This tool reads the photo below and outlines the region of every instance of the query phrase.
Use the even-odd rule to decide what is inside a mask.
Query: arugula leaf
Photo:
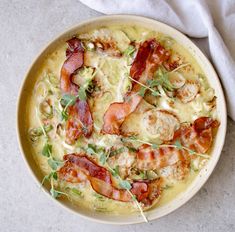
[[[50,157],[52,152],[52,145],[51,145],[47,143],[46,143],[43,148],[42,151],[42,155],[48,157]]]
[[[63,95],[60,101],[60,102],[62,106],[67,106],[65,107],[69,106],[74,105],[76,101],[77,97],[73,95],[68,94],[64,94],[66,95]]]
[[[125,189],[130,190],[132,186],[131,186],[130,182],[126,180],[122,180],[122,182],[121,180],[119,184],[120,186],[120,187]]]

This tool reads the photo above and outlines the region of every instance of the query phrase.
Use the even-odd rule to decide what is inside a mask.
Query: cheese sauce
[[[51,152],[55,160],[62,161],[64,154],[81,152],[83,147],[90,143],[105,147],[110,147],[116,145],[120,145],[120,139],[118,135],[100,134],[103,123],[103,117],[110,104],[114,102],[122,102],[127,91],[131,89],[133,83],[129,77],[130,68],[134,58],[128,55],[118,56],[114,56],[96,51],[90,51],[86,50],[85,57],[85,65],[95,68],[95,79],[101,91],[101,93],[89,99],[94,125],[92,136],[88,140],[82,137],[78,139],[76,143],[72,145],[65,142],[65,121],[61,119],[61,112],[63,109],[60,103],[62,95],[59,84],[61,68],[66,59],[65,52],[67,47],[66,43],[61,43],[54,52],[48,55],[41,68],[35,75],[36,83],[32,90],[30,100],[26,103],[28,106],[28,123],[27,128],[32,135],[32,129],[40,128],[49,122],[53,127],[50,131],[46,132],[48,137],[41,135],[31,142],[31,153],[44,175],[50,174],[52,170],[48,162],[48,157],[42,154],[43,148],[49,139],[50,144],[52,147]],[[108,28],[102,28],[77,36],[81,39],[86,41],[92,38],[104,37],[107,39],[111,36],[116,40],[119,51],[124,54],[131,42],[140,43],[148,39],[156,38],[163,46],[171,51],[171,58],[172,62],[178,62],[180,68],[176,70],[170,71],[172,76],[180,74],[187,81],[196,81],[200,86],[200,90],[192,101],[185,104],[178,98],[169,96],[164,90],[159,89],[161,97],[154,97],[154,103],[145,96],[135,111],[129,115],[121,127],[124,132],[138,134],[138,138],[145,141],[158,144],[162,142],[158,135],[151,134],[146,130],[146,126],[143,121],[144,111],[153,109],[162,110],[167,110],[175,114],[180,123],[188,122],[191,123],[196,119],[203,116],[216,118],[216,109],[213,104],[214,92],[210,87],[203,72],[190,53],[173,39],[158,32],[152,31],[145,28],[120,25]],[[131,202],[123,202],[112,200],[100,195],[93,190],[89,182],[85,182],[76,184],[54,180],[54,186],[67,194],[69,199],[73,204],[96,211],[117,214],[123,214],[138,211],[137,206]],[[187,176],[180,180],[176,180],[169,177],[163,187],[162,195],[159,201],[154,207],[162,206],[168,203],[188,187],[197,175],[200,170],[202,164],[203,158],[197,158]],[[99,159],[95,160],[101,165]],[[47,104],[49,100],[49,107]]]

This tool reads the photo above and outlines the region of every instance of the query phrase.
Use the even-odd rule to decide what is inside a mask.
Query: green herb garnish
[[[50,167],[54,170],[57,170],[59,166],[60,168],[61,164],[65,163],[62,161],[55,160],[55,159],[51,157],[51,158],[48,159],[48,163]]]
[[[70,106],[75,104],[77,97],[73,95],[68,94],[64,94],[66,95],[63,95],[60,102],[62,106]]]
[[[48,157],[50,157],[52,152],[52,145],[51,145],[47,143],[46,143],[43,148],[42,151],[42,155]]]
[[[151,145],[153,149],[158,149],[159,147],[159,145],[155,144],[153,144]]]
[[[80,87],[78,91],[78,97],[80,100],[85,101],[87,99],[86,90],[84,87]]]
[[[81,196],[82,196],[82,192],[75,188],[71,188],[71,192],[76,195]]]
[[[107,157],[105,153],[102,153],[100,156],[99,160],[102,165],[104,165],[106,163]]]
[[[168,72],[162,68],[159,68],[155,74],[154,79],[155,83],[153,84],[157,84],[162,86],[163,88],[168,90],[169,91],[173,91],[174,89],[174,88],[170,81],[169,82]]]
[[[112,175],[115,177],[117,177],[119,174],[119,168],[118,164],[115,168],[110,170]]]
[[[130,190],[132,186],[131,185],[129,181],[125,180],[121,180],[119,183],[120,187],[125,189]]]
[[[134,53],[136,49],[135,48],[133,45],[129,45],[123,53],[124,55],[128,56],[132,56]]]
[[[143,97],[144,97],[146,91],[146,87],[144,87],[142,86],[139,91],[138,94],[139,95]]]
[[[117,155],[124,152],[125,151],[125,147],[122,147],[111,151],[110,153],[110,157],[113,156]]]
[[[173,144],[179,149],[182,149],[182,145],[179,140],[175,140],[177,141]]]
[[[68,196],[68,194],[54,189],[54,188],[53,186],[50,190],[51,195],[53,198],[57,198],[61,196],[61,195],[65,195]]]

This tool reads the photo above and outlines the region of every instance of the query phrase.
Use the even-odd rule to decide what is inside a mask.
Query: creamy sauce
[[[96,77],[103,89],[104,93],[90,102],[93,114],[94,124],[94,131],[92,137],[86,141],[83,138],[79,139],[75,145],[69,145],[64,142],[64,135],[58,136],[56,133],[56,126],[59,122],[64,125],[60,118],[60,109],[59,100],[61,96],[59,88],[59,84],[53,85],[48,81],[47,74],[53,74],[59,82],[61,67],[65,60],[65,51],[67,46],[64,42],[51,54],[45,60],[41,68],[35,75],[37,82],[35,86],[32,90],[30,101],[28,103],[28,129],[37,128],[42,124],[43,120],[39,115],[38,108],[41,101],[52,91],[54,93],[50,97],[54,105],[53,113],[55,118],[53,121],[53,129],[48,134],[52,148],[53,157],[59,160],[63,160],[64,154],[81,151],[81,146],[88,143],[95,143],[101,146],[111,146],[120,143],[118,137],[114,135],[100,135],[99,132],[102,126],[104,113],[112,102],[119,102],[123,101],[123,96],[131,85],[131,81],[128,77],[130,66],[126,57],[118,58],[107,56],[99,53],[87,52],[86,57],[86,64],[97,69]],[[153,108],[169,110],[176,114],[180,122],[191,122],[201,116],[216,116],[216,112],[214,109],[209,111],[205,102],[211,100],[209,95],[214,92],[209,86],[203,72],[192,56],[179,44],[160,33],[137,27],[117,26],[108,29],[115,31],[115,36],[120,42],[120,50],[124,51],[128,47],[128,43],[134,40],[138,42],[144,41],[149,38],[155,38],[161,41],[165,40],[173,52],[172,58],[179,59],[181,63],[189,63],[189,65],[177,71],[187,79],[200,81],[200,91],[195,100],[183,105],[179,99],[175,99],[173,105],[171,99],[166,96],[158,99],[155,106],[143,101],[138,108],[124,123],[123,128],[128,131],[138,133],[141,139],[152,142],[159,143],[159,139],[144,132],[141,122],[143,113],[143,109],[151,109]],[[98,195],[91,187],[89,183],[73,184],[57,182],[56,186],[68,193],[72,202],[80,207],[88,208],[92,210],[118,214],[127,214],[138,210],[134,204],[115,201]],[[162,196],[160,200],[155,207],[165,205],[188,187],[197,175],[197,172],[190,171],[189,175],[183,180],[179,181],[163,191]],[[42,136],[35,142],[31,145],[32,155],[45,176],[52,171],[46,157],[41,154],[46,138]],[[82,194],[78,195],[71,192],[71,190],[66,190],[66,187],[76,187]],[[89,33],[79,37],[83,38],[89,36],[94,32]],[[120,36],[120,29],[122,31]],[[116,33],[117,29],[119,33]]]

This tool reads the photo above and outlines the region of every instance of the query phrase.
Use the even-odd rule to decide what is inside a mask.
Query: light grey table
[[[18,92],[25,73],[35,56],[39,53],[43,46],[55,36],[71,26],[83,20],[100,15],[101,14],[89,9],[76,0],[40,0],[26,0],[22,1],[0,0],[0,84],[0,231],[5,232],[20,231],[18,232],[71,231],[86,232],[90,231],[101,232],[120,231],[125,232],[138,231],[160,231],[164,232],[169,231],[235,231],[235,123],[230,120],[228,122],[228,131],[222,155],[216,168],[209,180],[197,195],[182,207],[170,215],[150,223],[130,226],[115,226],[98,224],[81,218],[63,209],[52,201],[38,188],[22,159],[18,146],[16,136],[16,104]]]

